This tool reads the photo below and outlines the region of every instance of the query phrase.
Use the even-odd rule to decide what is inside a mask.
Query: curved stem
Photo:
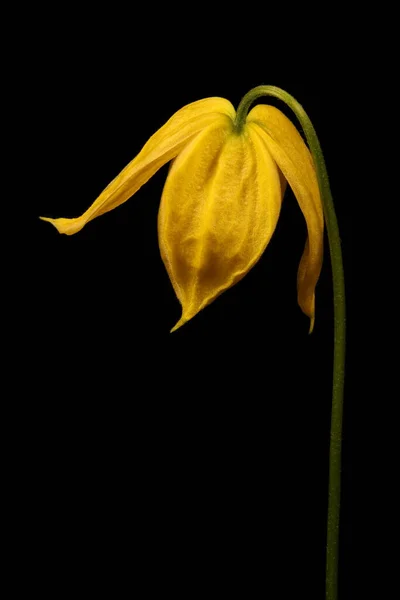
[[[319,187],[322,200],[330,251],[333,281],[334,325],[334,352],[332,402],[329,464],[329,486],[327,531],[326,580],[326,600],[337,600],[338,596],[339,527],[340,509],[342,432],[346,329],[345,316],[345,290],[343,265],[339,230],[324,159],[318,138],[313,125],[302,107],[290,94],[274,86],[259,86],[250,91],[242,100],[238,107],[235,125],[236,131],[240,132],[244,125],[250,105],[261,96],[273,96],[284,101],[294,112],[302,127],[315,163]]]

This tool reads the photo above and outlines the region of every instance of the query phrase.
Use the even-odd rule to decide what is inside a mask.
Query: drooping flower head
[[[158,219],[158,229],[160,252],[175,292],[182,306],[182,317],[172,330],[176,330],[243,277],[261,257],[275,230],[287,181],[291,187],[306,221],[308,234],[298,273],[298,301],[302,311],[311,319],[310,332],[313,327],[315,315],[315,288],[321,270],[323,253],[323,210],[312,156],[294,125],[282,112],[272,106],[258,105],[250,111],[243,126],[238,129],[235,109],[229,101],[221,98],[208,98],[189,104],[180,110],[150,138],[141,151],[108,186],[88,209],[78,218],[41,219],[51,222],[59,232],[69,235],[77,233],[91,220],[115,208],[130,198],[164,164],[174,159],[163,190]]]

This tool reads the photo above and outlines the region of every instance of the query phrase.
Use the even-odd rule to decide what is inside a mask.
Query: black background
[[[86,589],[109,585],[113,597],[120,597],[122,586],[142,598],[168,594],[184,598],[234,593],[241,597],[323,598],[333,334],[331,273],[327,242],[322,274],[317,288],[315,331],[308,336],[308,321],[296,303],[296,274],[306,235],[305,223],[291,190],[287,191],[278,226],[269,247],[251,273],[173,335],[168,332],[180,317],[180,308],[159,255],[157,236],[157,212],[168,165],[162,168],[129,202],[91,223],[75,236],[62,236],[37,216],[76,216],[82,213],[164,122],[184,104],[209,96],[223,96],[236,106],[248,90],[263,83],[277,85],[295,96],[313,121],[325,155],[343,243],[350,325],[352,312],[352,215],[346,185],[346,150],[341,139],[342,112],[337,107],[334,86],[342,65],[336,58],[323,72],[307,46],[288,47],[287,33],[280,44],[247,31],[245,42],[228,26],[210,27],[206,17],[196,14],[196,35],[188,26],[169,30],[158,12],[156,28],[150,18],[133,20],[108,14],[100,21],[65,15],[53,18],[55,26],[36,39],[27,75],[34,93],[28,109],[38,164],[33,176],[29,206],[34,241],[29,254],[25,293],[28,300],[30,378],[39,395],[26,414],[31,437],[24,473],[30,500],[26,523],[33,550],[52,575],[45,585],[72,590],[83,575]],[[341,546],[341,599],[352,598],[353,444],[354,412],[349,399],[352,382],[352,331],[350,326],[345,406]],[[268,101],[290,116],[290,111],[275,100]]]

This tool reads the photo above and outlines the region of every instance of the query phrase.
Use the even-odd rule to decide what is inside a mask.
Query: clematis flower
[[[302,310],[310,319],[310,333],[313,329],[315,314],[315,288],[321,271],[323,251],[323,210],[312,156],[296,128],[284,114],[272,106],[258,105],[250,111],[243,127],[239,130],[235,123],[236,112],[230,101],[215,97],[191,103],[180,110],[150,138],[141,151],[108,186],[88,209],[79,218],[40,218],[53,224],[60,233],[71,235],[81,230],[88,222],[127,201],[163,165],[173,159],[162,195],[158,220],[158,232],[161,255],[176,294],[182,306],[182,317],[171,331],[176,330],[246,275],[262,255],[275,231],[287,182],[293,191],[306,222],[308,234],[298,272],[298,302]]]

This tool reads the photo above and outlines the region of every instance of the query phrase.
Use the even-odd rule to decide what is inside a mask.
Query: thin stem
[[[331,258],[333,283],[334,323],[334,352],[332,402],[329,466],[329,476],[327,536],[326,575],[326,600],[337,600],[338,596],[339,529],[340,509],[341,474],[341,460],[345,355],[346,332],[345,313],[345,292],[343,264],[339,231],[324,158],[316,132],[310,120],[302,107],[290,94],[274,86],[259,86],[250,91],[242,100],[238,108],[235,125],[236,131],[240,132],[243,127],[250,105],[261,96],[273,96],[283,101],[293,110],[303,129],[315,164],[320,192],[322,200]]]

